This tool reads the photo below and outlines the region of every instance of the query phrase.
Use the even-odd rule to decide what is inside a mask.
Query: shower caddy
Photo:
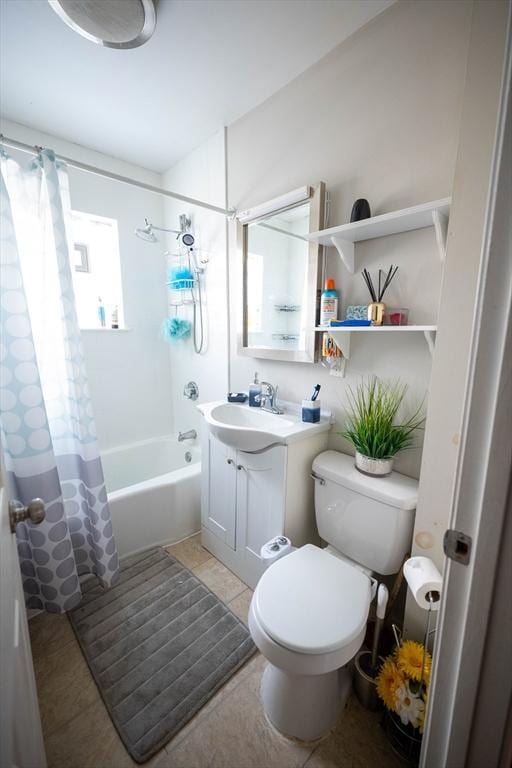
[[[203,259],[198,264],[193,245],[195,239],[190,235],[191,244],[187,244],[186,238],[188,233],[184,232],[179,238],[179,251],[174,254],[168,252],[171,262],[169,269],[169,278],[167,283],[170,294],[169,307],[173,307],[175,317],[179,316],[180,307],[189,306],[193,307],[192,332],[195,350],[198,354],[203,351],[204,345],[203,298],[200,278],[204,271],[204,267],[199,264],[207,264],[207,259]]]

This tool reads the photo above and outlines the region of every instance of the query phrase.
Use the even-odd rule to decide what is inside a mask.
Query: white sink
[[[300,406],[289,403],[278,403],[285,412],[281,415],[273,414],[263,409],[242,404],[227,403],[222,400],[197,406],[199,411],[203,414],[208,428],[213,435],[222,442],[236,449],[251,452],[263,450],[273,445],[284,445],[304,439],[312,435],[328,431],[330,427],[330,415],[321,417],[320,422],[313,424],[302,422]]]

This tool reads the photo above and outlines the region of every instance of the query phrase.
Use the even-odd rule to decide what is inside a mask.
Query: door
[[[15,536],[10,529],[7,494],[4,484],[5,472],[3,458],[0,450],[0,666],[0,707],[2,714],[0,718],[0,765],[4,768],[46,768],[46,763],[27,622]]]
[[[245,581],[254,588],[262,573],[260,553],[261,546],[274,537],[283,534],[283,528],[286,447],[278,446],[257,455],[238,451],[236,456],[237,466],[236,504],[237,512],[237,550],[240,554]]]
[[[203,444],[202,503],[202,524],[232,549],[235,549],[236,525],[236,472],[235,463],[236,455],[234,450],[217,440],[208,433]],[[204,453],[206,448],[206,457]]]
[[[507,33],[506,62],[495,134],[493,123],[488,132],[495,144],[490,175],[490,189],[483,218],[481,265],[464,410],[464,425],[449,527],[471,537],[465,561],[449,558],[446,563],[426,727],[420,764],[424,768],[462,766],[466,768],[509,768],[512,763],[512,669],[510,652],[512,645],[512,606],[510,601],[512,533],[512,264],[510,249],[512,238],[511,202],[512,198],[512,5],[485,3],[475,3],[467,82],[490,92],[487,73],[498,51],[498,36],[484,37],[494,30]],[[474,191],[469,170],[486,137],[480,130],[459,151],[459,164],[464,160],[460,190],[473,198]],[[480,62],[480,71],[471,78],[471,56]],[[463,101],[475,105],[475,92],[470,90]],[[452,243],[460,234],[455,227],[451,234]],[[488,100],[488,109],[495,107],[492,99]],[[461,130],[461,146],[467,132]],[[480,184],[486,179],[480,171]],[[503,25],[508,13],[508,28]]]

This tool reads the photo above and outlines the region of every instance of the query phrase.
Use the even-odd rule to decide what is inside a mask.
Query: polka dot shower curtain
[[[68,179],[66,167],[57,162],[52,152],[43,150],[27,169],[1,152],[0,287],[1,372],[0,379],[0,422],[10,496],[27,504],[35,497],[41,497],[46,503],[46,518],[41,524],[19,523],[16,534],[27,607],[55,612],[66,611],[81,602],[80,575],[95,574],[106,588],[118,577],[118,560],[90,400],[82,346],[75,307],[70,260],[70,209]]]

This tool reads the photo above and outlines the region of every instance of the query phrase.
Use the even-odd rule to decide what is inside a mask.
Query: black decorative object
[[[372,217],[371,216],[370,206],[368,200],[364,199],[357,199],[354,203],[352,208],[350,220],[350,223],[365,219]]]

